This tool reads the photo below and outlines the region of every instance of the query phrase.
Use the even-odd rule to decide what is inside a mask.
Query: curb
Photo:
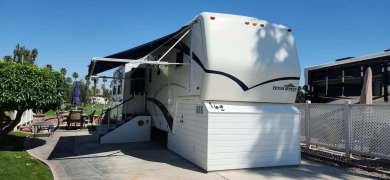
[[[57,180],[57,179],[61,179],[58,175],[58,174],[55,169],[59,169],[56,167],[46,159],[44,158],[42,158],[42,154],[39,154],[41,153],[35,151],[29,144],[31,144],[31,141],[32,139],[28,137],[26,137],[26,139],[24,143],[24,147],[25,147],[27,153],[31,155],[33,157],[37,159],[48,166],[49,167],[54,179]],[[62,170],[62,167],[61,168]]]

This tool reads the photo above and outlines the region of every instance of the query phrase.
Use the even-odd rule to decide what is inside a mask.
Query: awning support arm
[[[95,62],[97,61],[101,61],[116,62],[133,63],[148,64],[165,65],[170,65],[187,64],[185,63],[171,63],[164,61],[151,61],[141,60],[127,59],[111,58],[94,58],[91,60]]]
[[[183,36],[178,39],[165,53],[166,54],[164,54],[160,57],[161,58],[157,60],[158,62],[162,60],[160,59],[163,59],[177,44],[192,30],[190,29],[186,31],[183,35]]]

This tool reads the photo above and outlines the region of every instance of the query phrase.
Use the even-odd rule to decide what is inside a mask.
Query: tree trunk
[[[4,111],[0,111],[0,135],[2,132],[3,126],[2,128],[3,124],[5,117],[6,116]]]
[[[15,119],[12,124],[11,124],[7,127],[2,130],[0,134],[0,140],[6,136],[4,135],[6,135],[13,130],[16,125],[19,124],[20,120],[21,122],[21,118],[25,110],[26,109],[20,109],[22,110],[17,110],[16,118]]]

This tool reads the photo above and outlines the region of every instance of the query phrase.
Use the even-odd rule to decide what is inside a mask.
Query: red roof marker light
[[[215,17],[213,16],[210,17],[211,20],[215,20]]]

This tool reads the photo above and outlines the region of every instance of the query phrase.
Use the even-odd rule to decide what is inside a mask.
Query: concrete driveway
[[[96,132],[89,132],[85,130],[77,130],[73,131],[57,131],[53,137],[38,137],[32,143],[30,138],[27,138],[25,145],[31,155],[39,159],[48,164],[52,171],[55,179],[198,179],[235,179],[239,180],[246,179],[369,179],[364,177],[331,167],[308,161],[302,161],[300,166],[249,169],[206,172],[171,151],[156,143],[151,142],[135,143],[113,144],[99,144]]]

